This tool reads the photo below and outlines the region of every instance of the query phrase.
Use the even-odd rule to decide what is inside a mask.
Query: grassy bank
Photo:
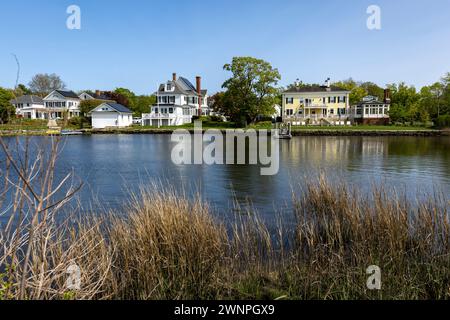
[[[437,196],[417,203],[406,202],[405,198],[388,189],[376,188],[368,197],[352,191],[346,185],[332,185],[322,178],[310,183],[307,188],[294,191],[296,226],[292,234],[280,228],[277,235],[270,235],[267,227],[253,215],[239,215],[231,229],[212,215],[208,205],[198,200],[190,201],[184,196],[169,188],[156,187],[144,190],[132,199],[127,211],[109,215],[101,219],[86,217],[75,225],[67,224],[57,227],[49,221],[35,226],[33,236],[17,238],[0,237],[0,261],[3,272],[0,278],[0,299],[143,299],[429,299],[450,298],[450,224],[448,220],[448,200]],[[382,272],[382,291],[371,291],[366,288],[367,275],[366,270],[369,265],[378,265]],[[81,270],[81,291],[68,290],[65,283],[67,266],[77,263]],[[23,257],[28,248],[31,253],[26,263]],[[29,232],[33,227],[28,224],[24,231]],[[29,247],[27,237],[33,240]]]
[[[4,124],[0,124],[0,136],[28,136],[26,135],[35,136],[46,135],[48,120],[42,120],[20,119],[13,119],[10,123]],[[71,124],[64,125],[63,121],[57,121],[58,126],[64,129],[76,129],[75,125],[69,125]]]
[[[398,126],[394,125],[388,126],[379,126],[360,125],[356,126],[293,126],[293,135],[397,135],[412,135],[431,136],[449,134],[444,131],[434,130],[428,127],[406,126]],[[47,121],[43,120],[38,120],[16,119],[12,123],[0,125],[0,136],[37,135],[46,135],[47,127]],[[170,134],[176,129],[181,129],[194,130],[194,124],[187,124],[175,127],[171,126],[164,126],[157,128],[150,126],[134,126],[127,128],[93,129],[81,129],[86,134]],[[203,130],[216,129],[224,131],[228,129],[236,129],[235,123],[231,122],[225,122],[203,121],[202,126]],[[273,125],[269,122],[262,122],[249,126],[243,129],[252,129],[259,130],[264,129],[268,130],[273,129]],[[64,126],[60,122],[59,125],[65,129],[79,130],[76,126],[70,125]]]

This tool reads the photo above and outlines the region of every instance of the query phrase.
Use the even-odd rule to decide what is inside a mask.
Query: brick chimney
[[[102,92],[100,90],[96,90],[95,92],[97,99],[101,94]]]
[[[384,103],[386,104],[390,104],[391,102],[390,93],[390,89],[385,89],[384,92]]]
[[[202,114],[202,102],[201,85],[201,78],[202,77],[198,76],[196,78],[196,85],[197,91],[199,102],[199,116],[203,115]]]
[[[177,81],[177,75],[178,74],[174,73],[173,73],[172,77],[173,75],[172,79],[174,82]]]

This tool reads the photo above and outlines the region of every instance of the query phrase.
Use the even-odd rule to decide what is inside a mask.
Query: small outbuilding
[[[131,126],[133,122],[132,111],[126,107],[120,104],[114,103],[109,103],[105,102],[94,109],[89,113],[92,118],[92,127],[96,129],[100,129],[112,127],[126,127]]]

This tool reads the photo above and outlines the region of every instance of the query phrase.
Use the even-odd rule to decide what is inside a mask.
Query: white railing
[[[142,114],[142,118],[145,119],[162,119],[175,118],[180,117],[175,114],[163,113],[152,113],[150,114]]]
[[[294,115],[290,116],[285,116],[286,119],[291,120],[309,120],[307,119],[316,120],[324,119],[329,120],[344,120],[350,117],[348,116],[350,115],[340,115],[342,116],[336,115]]]

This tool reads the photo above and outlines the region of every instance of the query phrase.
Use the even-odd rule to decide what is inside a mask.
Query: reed
[[[444,195],[435,194],[413,202],[393,189],[381,184],[364,193],[345,184],[335,184],[322,177],[309,181],[304,188],[298,187],[293,194],[295,225],[292,232],[282,228],[274,235],[255,212],[241,213],[233,223],[221,221],[199,197],[191,199],[184,193],[160,183],[143,188],[139,194],[131,195],[122,212],[108,212],[81,218],[61,220],[57,218],[63,205],[68,203],[79,187],[73,183],[62,192],[61,198],[56,199],[68,177],[56,182],[53,174],[58,146],[54,144],[49,155],[41,154],[36,158],[21,152],[21,161],[17,160],[12,150],[3,142],[3,150],[6,156],[0,174],[2,178],[1,207],[11,217],[0,233],[0,299],[340,299],[450,299],[450,244],[449,201]],[[371,265],[380,266],[382,273],[382,290],[368,291],[366,268]],[[68,267],[74,264],[80,268],[81,288],[77,290],[67,287]]]

